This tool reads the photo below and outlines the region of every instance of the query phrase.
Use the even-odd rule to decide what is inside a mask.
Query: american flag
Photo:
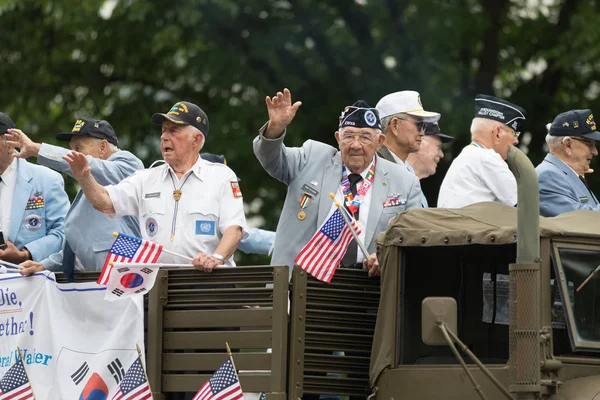
[[[153,399],[152,393],[146,377],[146,375],[141,362],[140,357],[137,357],[126,373],[122,381],[119,383],[118,390],[112,398],[112,400],[144,400]]]
[[[358,236],[362,231],[356,222],[343,207],[338,207],[330,216],[316,233],[302,249],[294,261],[299,266],[317,279],[326,282],[330,282],[336,270],[347,250],[350,242],[353,238],[352,234],[341,213],[345,212],[351,222],[353,228]]]
[[[8,370],[0,381],[0,400],[23,400],[34,399],[33,392],[23,364],[22,358],[18,358],[20,359]]]
[[[110,262],[133,263],[155,263],[163,250],[163,246],[132,236],[121,233],[119,233],[108,254],[101,273],[97,281],[98,284],[107,285],[109,281],[110,274],[112,270]]]
[[[243,399],[243,393],[236,373],[233,367],[231,359],[227,359],[223,365],[218,368],[209,380],[201,387],[192,400],[239,400]]]

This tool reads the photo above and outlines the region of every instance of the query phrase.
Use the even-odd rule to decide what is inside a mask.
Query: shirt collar
[[[7,168],[0,176],[1,177],[3,182],[8,186],[11,182],[13,182],[16,176],[17,164],[17,160],[18,159],[14,158],[13,159]]]
[[[191,171],[198,179],[203,180],[206,162],[199,156],[195,164],[189,169],[185,172],[183,176],[186,176]],[[172,172],[175,177],[175,172],[169,164],[165,162],[165,167],[163,177],[166,178]]]

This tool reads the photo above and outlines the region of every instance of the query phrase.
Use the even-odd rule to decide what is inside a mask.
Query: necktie
[[[358,246],[355,240],[353,238],[349,244],[348,249],[343,258],[341,262],[342,266],[347,267],[353,267],[356,262],[357,256]],[[357,186],[359,182],[363,179],[361,175],[352,173],[348,177],[350,184],[351,193],[356,197],[357,191]],[[355,219],[358,221],[359,217],[359,208],[354,214]]]

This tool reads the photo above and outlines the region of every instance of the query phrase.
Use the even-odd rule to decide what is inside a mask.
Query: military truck
[[[217,271],[209,275],[186,269],[162,271],[147,300],[147,321],[146,360],[149,379],[156,399],[169,398],[173,392],[195,392],[225,358],[225,341],[230,344],[244,393],[263,393],[267,399],[296,399],[316,395],[393,400],[398,399],[600,399],[600,278],[593,273],[600,263],[600,216],[594,212],[574,212],[550,219],[539,218],[537,179],[530,161],[519,150],[511,150],[508,161],[519,183],[519,204],[517,208],[485,202],[461,209],[413,209],[396,217],[378,240],[382,280],[369,278],[364,271],[338,269],[331,284],[323,284],[296,268],[289,283],[287,266],[253,266]],[[75,279],[94,279],[90,275],[80,274]]]

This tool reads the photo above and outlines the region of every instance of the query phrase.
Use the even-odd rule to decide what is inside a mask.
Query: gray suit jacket
[[[262,136],[263,127],[260,134],[254,141],[254,153],[265,170],[272,176],[288,186],[288,191],[277,228],[271,264],[293,266],[295,258],[302,248],[316,232],[327,216],[332,206],[332,201],[329,194],[338,190],[342,177],[342,168],[341,153],[335,148],[320,142],[308,140],[299,148],[288,148],[283,143],[285,132],[280,138],[271,140]],[[365,244],[370,253],[375,252],[375,237],[387,228],[389,220],[397,214],[410,208],[420,207],[421,190],[418,179],[407,170],[378,157],[372,189]],[[305,184],[318,191],[305,211],[307,216],[301,221],[296,217],[300,209],[299,202],[305,192]],[[391,197],[397,197],[408,200],[402,205],[384,207],[383,203]]]
[[[74,254],[80,260],[85,270],[94,271],[101,270],[108,252],[114,241],[113,232],[123,232],[140,238],[140,232],[137,217],[127,217],[112,219],[94,209],[81,190],[77,194],[65,218],[65,244],[60,252],[53,254],[41,262],[45,269],[55,271],[64,271],[68,273],[73,270]],[[136,171],[143,168],[143,164],[136,156],[126,151],[118,151],[106,160],[97,159],[90,156],[86,157],[91,167],[94,178],[102,185],[116,184]],[[72,176],[68,163],[62,159],[63,155],[70,153],[67,149],[42,143],[38,156],[38,163]]]
[[[569,211],[578,210],[589,210],[600,211],[600,206],[597,199],[594,194],[590,192],[572,169],[552,154],[548,154],[545,158],[536,168],[539,181],[540,203],[540,214],[545,217],[552,217]]]

